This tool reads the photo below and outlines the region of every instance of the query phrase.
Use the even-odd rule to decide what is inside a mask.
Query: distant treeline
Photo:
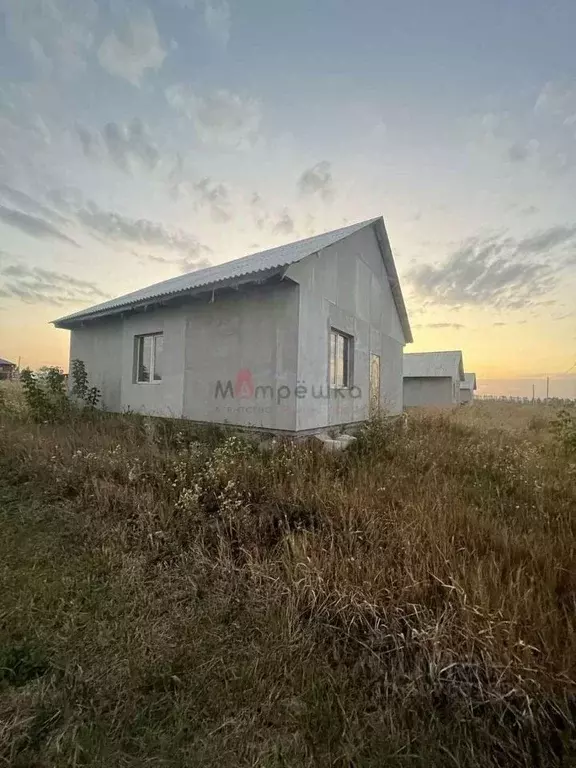
[[[560,398],[556,397],[544,398],[538,397],[534,399],[530,397],[486,395],[476,395],[476,399],[495,401],[531,404],[545,404],[557,407],[563,407],[576,405],[576,398]]]

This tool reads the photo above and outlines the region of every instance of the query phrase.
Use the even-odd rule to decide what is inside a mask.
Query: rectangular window
[[[138,383],[145,383],[158,382],[162,380],[163,345],[163,333],[156,333],[135,337],[135,381]]]
[[[330,336],[330,354],[329,377],[330,387],[335,388],[345,388],[351,386],[352,337],[345,335],[334,329],[331,329]]]

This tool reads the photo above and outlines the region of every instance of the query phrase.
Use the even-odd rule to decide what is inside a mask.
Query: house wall
[[[98,324],[79,328],[71,331],[70,348],[70,362],[75,359],[82,360],[86,367],[90,386],[95,386],[99,388],[102,396],[101,404],[105,409],[115,412],[122,411],[121,390],[122,366],[122,320],[118,318],[102,319]],[[69,381],[70,387],[73,381]]]
[[[298,383],[306,388],[308,395],[297,401],[296,425],[298,430],[308,430],[367,420],[369,416],[369,361],[371,352],[380,356],[380,387],[381,407],[394,414],[402,411],[402,361],[404,337],[376,236],[372,228],[366,228],[325,249],[319,254],[289,268],[287,274],[300,284],[298,366]],[[327,397],[329,369],[329,336],[331,326],[353,337],[353,383],[357,397]],[[321,392],[325,397],[313,397]]]
[[[122,410],[129,410],[154,415],[181,418],[183,413],[184,371],[186,322],[187,314],[185,307],[159,308],[146,312],[127,316],[124,320],[122,328],[122,374],[121,397]],[[140,335],[163,332],[162,382],[135,383],[135,337]]]
[[[184,350],[185,314],[182,308],[172,309],[159,309],[123,318],[107,318],[72,331],[70,359],[81,359],[85,362],[90,384],[98,387],[102,393],[102,405],[107,411],[118,412],[129,410],[156,415],[182,417],[184,369]],[[134,366],[135,335],[164,332],[163,363],[163,381],[156,383],[135,383]]]
[[[71,359],[78,358],[85,362],[91,385],[97,385],[102,391],[102,405],[108,410],[118,412],[127,410],[154,415],[291,431],[296,429],[294,390],[296,386],[298,339],[298,286],[288,281],[273,287],[267,286],[225,295],[216,294],[214,302],[194,300],[175,308],[157,309],[120,318],[103,320],[71,332]],[[163,332],[163,377],[161,382],[135,383],[135,337],[140,335]],[[272,391],[263,389],[238,393],[237,373],[249,370],[253,387],[272,387]],[[236,396],[216,397],[216,387],[220,380],[224,393],[229,380]],[[277,397],[278,387],[289,387],[290,397]]]
[[[277,285],[256,287],[224,295],[217,294],[213,303],[195,303],[187,309],[186,324],[184,405],[184,417],[195,420],[291,431],[296,429],[296,402],[294,393],[297,381],[298,330],[298,286],[288,280]],[[225,392],[229,381],[234,391],[234,398]]]
[[[403,383],[404,407],[425,406],[451,406],[457,403],[454,397],[453,379],[450,377],[405,377]]]
[[[460,392],[460,403],[464,404],[467,403],[471,402],[473,399],[473,393],[471,389],[461,389]]]

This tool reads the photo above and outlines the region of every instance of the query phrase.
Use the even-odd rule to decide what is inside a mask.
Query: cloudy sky
[[[466,368],[477,371],[484,392],[531,393],[533,380],[543,394],[543,376],[552,376],[552,392],[576,397],[576,283],[576,63],[573,38],[576,21],[575,0],[356,0],[0,0],[0,356],[30,365],[67,364],[68,333],[51,328],[49,320],[164,278],[381,214],[386,218],[416,340],[406,351],[463,348]]]

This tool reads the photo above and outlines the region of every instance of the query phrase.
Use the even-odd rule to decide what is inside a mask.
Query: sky
[[[576,21],[575,0],[394,0],[13,0],[0,0],[0,356],[33,367],[68,364],[69,333],[49,325],[53,319],[166,278],[383,214],[401,281],[415,340],[405,351],[463,349],[465,368],[477,372],[480,393],[523,395],[544,395],[548,375],[551,395],[576,397],[576,63],[573,38]]]

